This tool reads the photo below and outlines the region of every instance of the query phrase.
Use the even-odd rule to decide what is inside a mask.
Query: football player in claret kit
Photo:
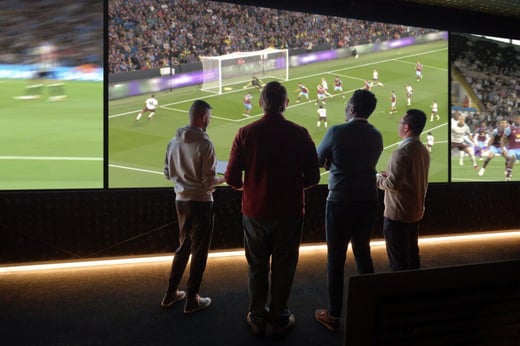
[[[325,90],[322,85],[321,83],[317,85],[317,98],[315,104],[315,105],[322,104],[326,104],[326,95]]]
[[[397,99],[395,91],[392,91],[391,94],[391,109],[389,113],[390,114],[396,113],[397,111],[396,105]]]
[[[419,82],[421,81],[423,77],[422,73],[423,69],[423,65],[419,62],[421,61],[417,61],[415,69],[416,71],[416,81]]]
[[[503,148],[507,148],[507,152],[506,157],[507,161],[506,170],[506,176],[505,181],[511,181],[512,175],[512,171],[516,161],[520,160],[520,115],[516,115],[513,125],[507,127],[504,131],[503,142]]]
[[[340,92],[342,94],[343,92],[342,80],[337,76],[335,76],[334,81],[334,92]],[[345,95],[342,95],[342,97],[345,98]]]
[[[309,98],[309,92],[308,88],[303,85],[302,83],[298,83],[298,88],[299,89],[295,90],[299,92],[297,98],[296,103],[299,103],[301,98],[301,97],[305,97],[308,102]]]
[[[140,119],[143,114],[149,112],[148,118],[150,121],[153,117],[156,109],[159,105],[158,101],[155,97],[155,95],[150,95],[152,96],[147,99],[146,98],[145,104],[143,108],[139,113],[136,118],[136,122]]]
[[[508,120],[502,119],[499,123],[496,128],[494,128],[489,135],[489,138],[487,144],[488,149],[488,153],[478,174],[479,176],[483,176],[488,165],[491,160],[496,156],[503,156],[505,159],[505,174],[507,174],[507,164],[508,162],[507,153],[502,150],[502,138],[504,135],[505,129],[510,126]]]
[[[243,101],[244,109],[243,116],[248,117],[249,117],[252,109],[252,96],[250,92],[249,92],[244,96]]]

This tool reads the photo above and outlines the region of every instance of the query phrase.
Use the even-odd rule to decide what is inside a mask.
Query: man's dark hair
[[[202,100],[195,100],[191,106],[189,112],[190,119],[196,119],[201,117],[205,114],[208,109],[212,109],[212,107],[206,102]]]
[[[412,133],[416,136],[420,135],[422,132],[425,126],[427,118],[425,113],[423,111],[416,109],[409,109],[406,113],[406,114],[403,118],[404,123],[408,124],[409,127]]]
[[[350,101],[354,109],[355,115],[364,118],[368,118],[372,114],[375,109],[377,104],[377,100],[374,94],[368,90],[362,89],[357,89],[353,94]]]
[[[266,113],[281,113],[285,111],[286,102],[287,98],[287,91],[285,87],[280,83],[276,81],[272,81],[267,83],[262,90],[260,97],[260,104]]]

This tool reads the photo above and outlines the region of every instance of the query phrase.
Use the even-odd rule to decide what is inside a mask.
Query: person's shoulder
[[[289,127],[300,129],[306,129],[305,127],[295,122],[284,117],[283,117],[279,120],[281,120],[281,124],[284,126]]]

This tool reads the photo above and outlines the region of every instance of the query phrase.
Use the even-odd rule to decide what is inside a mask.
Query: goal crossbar
[[[289,80],[289,57],[287,49],[266,49],[264,50],[249,52],[236,52],[220,56],[206,57],[201,57],[201,61],[203,65],[203,81],[202,90],[205,91],[221,94],[225,88],[233,88],[237,85],[243,84],[249,82],[253,76],[263,79]]]

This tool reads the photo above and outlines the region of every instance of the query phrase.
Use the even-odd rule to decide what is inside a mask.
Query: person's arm
[[[201,171],[202,184],[210,188],[211,188],[224,182],[224,177],[217,175],[216,171],[216,167],[217,161],[215,152],[214,147],[212,143],[208,141],[203,149],[202,153],[202,173]]]
[[[304,163],[303,172],[302,171],[303,176],[304,188],[309,188],[319,183],[320,179],[320,173],[316,147],[309,133],[306,130],[308,138],[305,151],[305,155],[306,159]]]
[[[330,169],[331,159],[331,154],[332,142],[334,127],[329,128],[321,142],[318,146],[317,149],[318,161],[319,167],[323,167],[328,170]]]
[[[402,183],[403,183],[407,173],[410,168],[409,160],[408,156],[404,155],[402,151],[398,150],[393,152],[388,164],[387,170],[381,173],[377,174],[376,179],[376,183],[378,188],[382,190],[387,190],[394,191],[399,190]]]
[[[164,170],[163,170],[165,177],[167,180],[171,180],[173,171],[172,173],[173,168],[170,163],[170,151],[171,141],[167,146],[164,163]]]
[[[243,182],[242,173],[244,168],[242,163],[241,152],[241,134],[240,129],[233,142],[225,174],[224,175],[226,183],[233,188],[239,190],[243,189]]]

